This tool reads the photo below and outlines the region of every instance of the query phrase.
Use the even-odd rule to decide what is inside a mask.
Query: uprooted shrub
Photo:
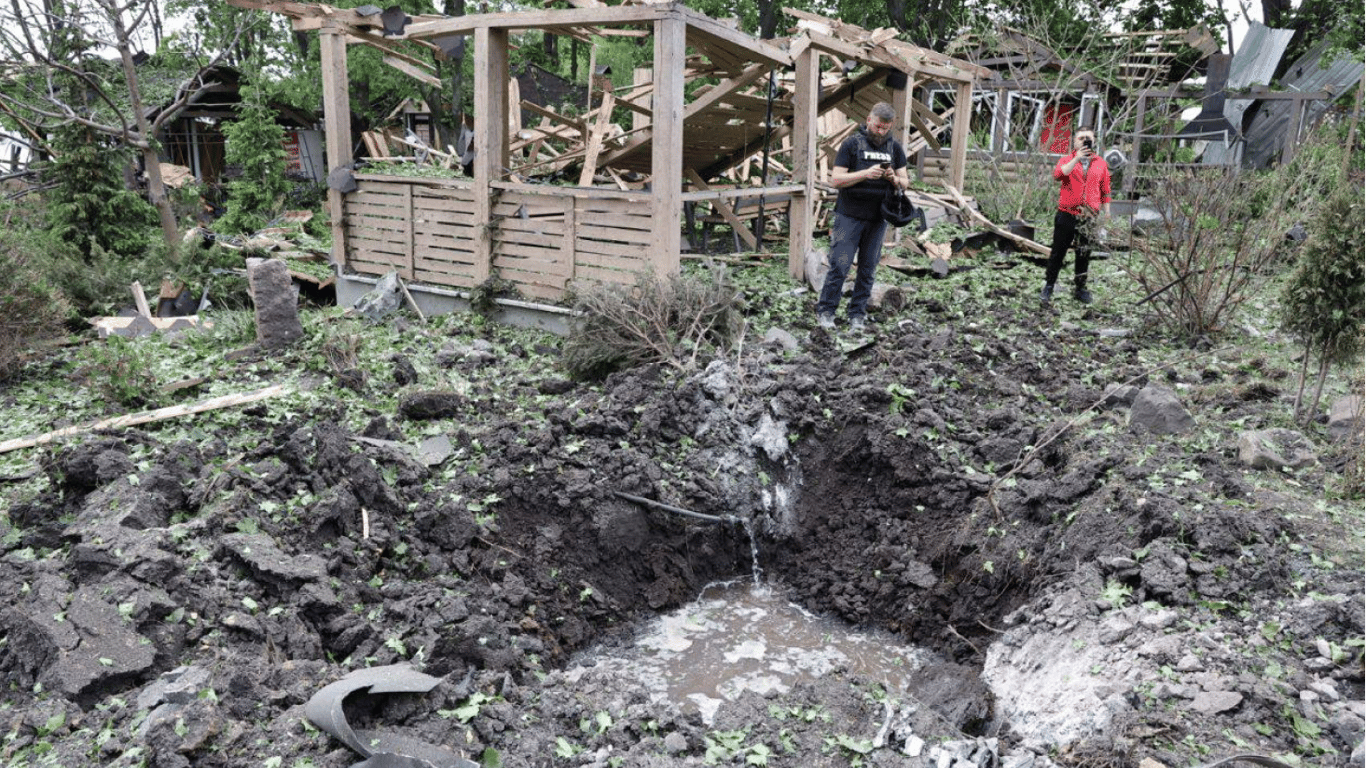
[[[1157,321],[1178,337],[1193,340],[1212,338],[1222,332],[1238,309],[1255,295],[1277,265],[1285,259],[1286,237],[1298,212],[1284,209],[1251,210],[1249,204],[1258,185],[1268,183],[1268,179],[1219,169],[1199,172],[1176,170],[1161,180],[1151,198],[1162,214],[1157,227],[1132,241],[1137,258],[1126,267],[1146,294],[1144,301],[1157,309]]]
[[[68,304],[62,295],[31,262],[30,257],[26,255],[27,247],[18,237],[10,233],[0,233],[0,270],[9,277],[10,284],[4,291],[0,291],[0,382],[12,376],[22,367],[24,354],[45,340],[63,335],[65,331],[63,324],[70,312]]]
[[[662,279],[643,273],[632,286],[592,285],[580,288],[575,298],[575,308],[582,315],[563,345],[562,360],[571,376],[582,379],[599,378],[615,370],[651,363],[662,363],[681,370],[693,368],[702,354],[728,349],[741,334],[743,321],[739,292],[730,284],[724,267],[716,267],[708,278],[676,274]]]

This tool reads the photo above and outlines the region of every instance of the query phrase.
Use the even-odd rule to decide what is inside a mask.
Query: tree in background
[[[156,36],[161,15],[150,11],[154,4],[113,0],[51,0],[42,7],[15,2],[13,17],[0,27],[0,47],[9,59],[8,79],[0,88],[0,107],[9,124],[36,138],[45,152],[57,154],[46,140],[65,127],[80,126],[140,156],[146,176],[148,198],[157,210],[165,243],[172,248],[179,242],[177,221],[162,178],[156,135],[206,85],[205,73],[221,59],[222,53],[206,58],[180,81],[168,106],[150,118],[137,65],[147,35]],[[117,69],[112,77],[108,71],[109,63],[96,54],[111,51],[117,54]]]
[[[1363,239],[1366,235],[1366,209],[1359,180],[1354,184],[1344,184],[1337,187],[1310,226],[1309,237],[1300,254],[1297,264],[1283,293],[1282,325],[1304,343],[1300,382],[1294,405],[1295,418],[1310,422],[1316,413],[1329,367],[1360,361],[1366,285],[1361,254]],[[1317,380],[1312,400],[1304,405],[1303,398],[1311,356],[1318,359]]]
[[[156,211],[125,184],[123,173],[129,159],[128,151],[113,145],[97,131],[82,125],[60,127],[50,140],[54,158],[42,175],[56,185],[46,196],[49,233],[52,238],[75,249],[87,265],[95,263],[93,246],[119,257],[135,256],[147,248],[149,232],[157,225]]]
[[[269,106],[257,72],[241,90],[242,100],[238,118],[222,128],[226,141],[226,163],[241,167],[241,176],[228,183],[227,213],[216,222],[218,231],[226,233],[253,232],[265,226],[279,211],[289,187],[285,174],[284,130],[277,121],[275,113]]]

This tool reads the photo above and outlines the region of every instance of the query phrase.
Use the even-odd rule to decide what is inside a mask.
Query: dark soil
[[[492,326],[410,329],[386,376],[347,374],[315,385],[361,392],[308,413],[250,404],[226,430],[189,439],[153,425],[100,435],[39,453],[47,486],[37,498],[11,499],[0,548],[0,580],[12,597],[0,612],[1,762],[6,765],[349,767],[363,758],[306,722],[304,704],[351,669],[410,661],[442,681],[431,693],[348,698],[352,726],[398,731],[501,766],[738,764],[757,753],[716,750],[717,733],[745,730],[745,745],[766,744],[770,766],[922,765],[902,749],[911,732],[928,742],[994,738],[992,755],[1030,754],[1072,766],[1187,765],[1248,751],[1318,765],[1345,765],[1362,740],[1362,586],[1358,520],[1336,525],[1319,502],[1336,478],[1321,465],[1290,474],[1242,468],[1233,445],[1238,430],[1276,423],[1290,392],[1235,356],[1156,368],[1135,336],[1101,336],[1028,307],[1010,310],[969,295],[967,311],[924,298],[877,325],[874,344],[857,346],[794,319],[800,351],[756,343],[697,372],[650,367],[614,374],[598,385],[567,381],[548,367],[555,343]],[[571,681],[562,668],[592,644],[619,642],[637,621],[690,602],[707,583],[750,573],[751,543],[742,526],[712,524],[621,499],[620,491],[706,514],[742,516],[757,533],[762,572],[810,610],[886,630],[938,652],[943,662],[922,671],[914,701],[886,702],[864,681],[836,674],[778,697],[740,699],[710,724],[632,693],[627,681]],[[1030,648],[1039,674],[1080,647],[1088,652],[1086,694],[1053,709],[1089,726],[1036,726],[991,688],[1017,649]],[[1185,439],[1130,430],[1125,406],[1101,406],[1107,384],[1171,386],[1201,425]],[[432,467],[404,449],[434,435],[448,436],[456,453]],[[783,717],[819,707],[826,718]],[[370,426],[353,434],[358,408]]]

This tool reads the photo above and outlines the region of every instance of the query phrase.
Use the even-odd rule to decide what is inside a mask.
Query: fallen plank
[[[759,245],[755,236],[738,216],[734,212],[731,206],[724,199],[716,198],[712,202],[717,211],[721,214],[732,227],[734,232],[753,250],[759,250]],[[701,177],[696,170],[689,168],[685,170],[685,175],[688,181],[702,191],[709,191],[709,187]]]
[[[67,427],[34,436],[14,439],[0,443],[0,454],[15,450],[43,445],[65,437],[106,429],[113,429],[167,420],[262,400],[282,394],[288,389],[282,383],[251,392],[227,395],[187,405],[181,405],[124,415]]]
[[[960,192],[945,180],[942,185],[952,195],[962,211],[974,220],[993,233],[1012,241],[1034,252],[1046,255],[1050,252],[1049,248],[1037,242],[1011,232],[995,224],[970,206]]]

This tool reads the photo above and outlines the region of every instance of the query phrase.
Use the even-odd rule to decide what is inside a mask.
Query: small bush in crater
[[[703,352],[728,349],[740,335],[743,322],[739,292],[730,284],[725,268],[717,267],[709,278],[675,275],[660,279],[642,274],[632,286],[593,285],[579,290],[574,306],[583,315],[563,346],[563,363],[574,378],[597,378],[619,369],[655,362],[681,369],[693,368]]]

